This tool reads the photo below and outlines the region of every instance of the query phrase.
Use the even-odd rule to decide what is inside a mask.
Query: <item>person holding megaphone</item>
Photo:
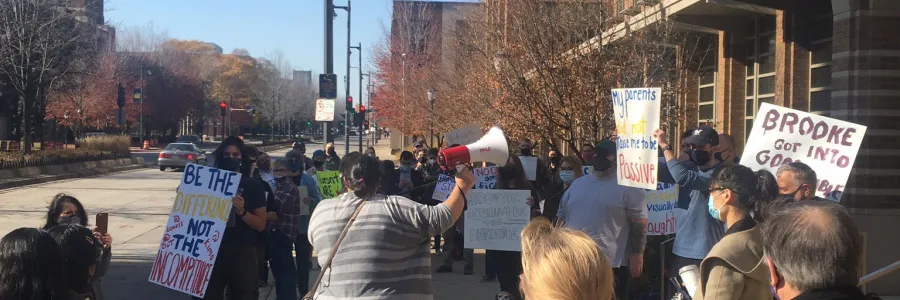
[[[456,186],[446,201],[434,206],[423,205],[401,196],[387,196],[378,192],[383,177],[381,165],[374,158],[354,152],[344,157],[341,163],[341,179],[347,191],[336,198],[322,201],[312,215],[308,233],[309,240],[318,252],[318,258],[322,268],[308,295],[318,298],[339,299],[357,298],[378,299],[432,299],[430,245],[427,241],[433,236],[447,230],[463,214],[465,194],[474,186],[475,178],[471,171],[464,165],[460,167],[456,175]]]

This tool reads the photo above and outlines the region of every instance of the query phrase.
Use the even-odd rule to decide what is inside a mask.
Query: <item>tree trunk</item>
[[[21,144],[22,153],[30,153],[32,149],[32,135],[31,131],[32,127],[32,111],[31,107],[27,102],[24,95],[20,95],[20,104],[22,108],[22,146]]]

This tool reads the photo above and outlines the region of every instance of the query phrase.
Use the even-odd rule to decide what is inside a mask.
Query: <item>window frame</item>
[[[813,59],[812,51],[810,51],[809,59],[808,78],[808,98],[806,110],[810,113],[820,115],[824,113],[824,111],[813,111],[812,95],[816,92],[824,92],[831,91],[833,84],[829,80],[829,85],[825,86],[814,87],[813,84],[812,75],[815,70],[825,67],[831,67],[833,64],[833,59],[830,58],[828,61],[814,64]],[[833,31],[831,36],[826,38],[810,41],[810,50],[814,49],[814,46],[828,44],[832,44],[833,48]],[[818,20],[832,18],[832,14],[823,14],[811,19],[814,20]],[[815,23],[814,21],[809,23]]]
[[[747,61],[753,63],[748,63],[745,70],[746,72],[744,81],[745,89],[751,89],[753,94],[747,95],[747,90],[745,90],[745,98],[744,105],[746,110],[746,102],[752,100],[752,111],[745,111],[743,118],[745,122],[744,139],[748,140],[752,126],[752,121],[748,127],[747,121],[755,120],[756,114],[761,103],[760,98],[765,100],[774,99],[775,95],[774,87],[772,93],[760,94],[759,89],[761,79],[775,78],[777,72],[774,68],[771,72],[764,73],[760,73],[760,58],[771,58],[773,61],[777,59],[774,51],[767,51],[760,54],[759,42],[762,38],[769,39],[774,38],[776,25],[771,27],[774,29],[759,33],[761,20],[776,22],[765,16],[754,18],[752,34],[745,40],[753,47],[747,47],[748,50],[752,48],[753,53],[747,53]],[[753,73],[749,72],[749,67],[753,67]],[[748,86],[749,80],[752,80],[752,86]]]

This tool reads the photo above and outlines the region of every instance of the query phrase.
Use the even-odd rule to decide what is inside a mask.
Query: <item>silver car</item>
[[[201,150],[195,145],[191,143],[170,143],[164,150],[159,153],[158,160],[159,167],[161,171],[164,171],[168,168],[184,168],[189,163],[193,163],[202,165],[206,165],[206,159],[207,152]]]

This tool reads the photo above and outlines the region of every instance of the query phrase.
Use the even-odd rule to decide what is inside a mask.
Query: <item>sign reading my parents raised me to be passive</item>
[[[653,136],[653,132],[660,125],[660,103],[662,99],[661,88],[629,88],[627,89],[613,89],[611,92],[617,131],[616,143],[617,147],[617,176],[619,185],[648,189],[657,189],[656,185],[658,166],[657,143]]]
[[[215,262],[228,219],[233,207],[232,200],[236,195],[242,174],[233,172],[189,163],[186,168],[175,198],[174,202],[156,258],[152,267],[149,281],[193,296],[203,297]]]

